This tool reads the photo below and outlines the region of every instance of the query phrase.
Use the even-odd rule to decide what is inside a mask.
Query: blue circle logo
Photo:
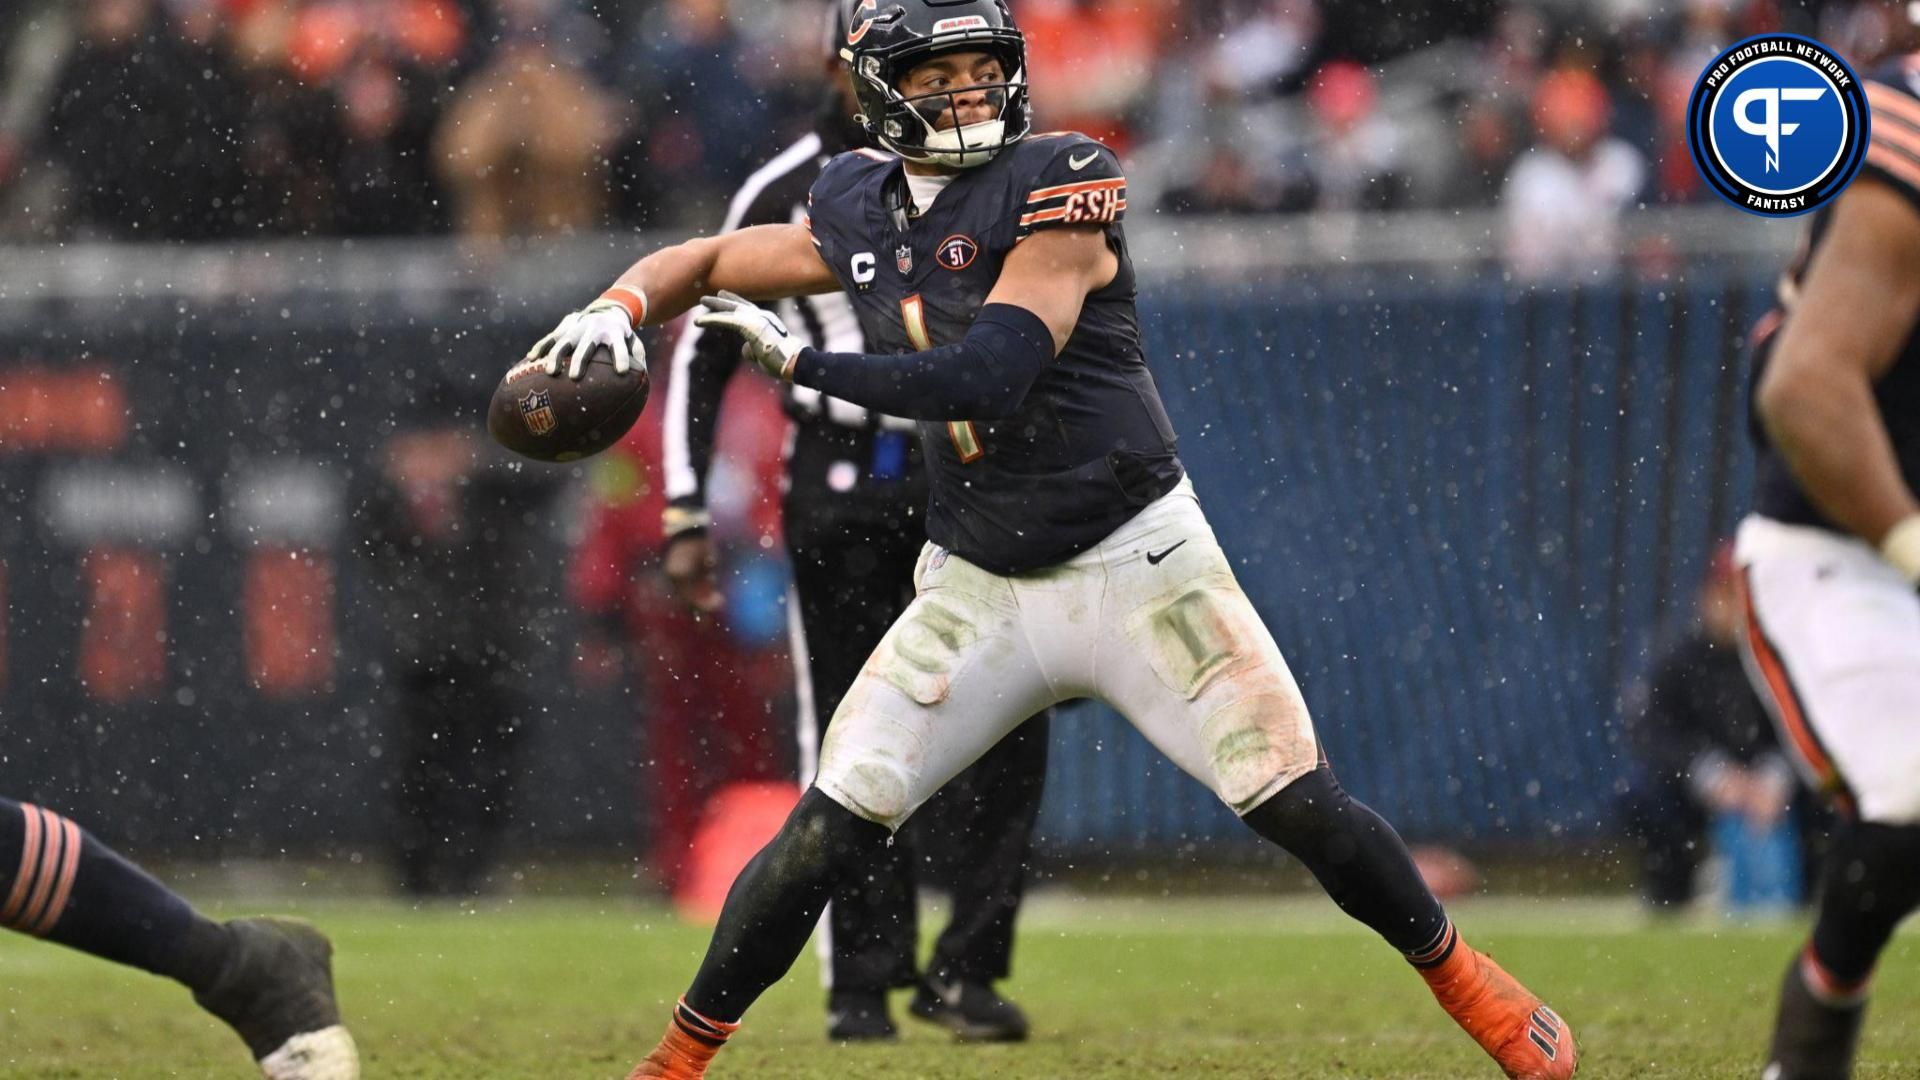
[[[1770,34],[1749,38],[1726,49],[1708,65],[1695,86],[1688,108],[1689,143],[1695,165],[1712,190],[1738,208],[1764,217],[1789,217],[1813,211],[1836,197],[1857,174],[1867,147],[1869,113],[1862,85],[1844,60],[1818,41],[1796,35]]]

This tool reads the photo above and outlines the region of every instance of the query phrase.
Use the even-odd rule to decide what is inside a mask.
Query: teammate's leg
[[[798,735],[802,785],[813,782],[827,724],[868,658],[911,599],[913,569],[921,541],[887,534],[918,526],[913,518],[890,530],[831,518],[813,524],[789,504],[788,537],[795,592],[789,613],[795,669],[800,678]],[[913,983],[918,930],[911,845],[896,842],[871,851],[857,872],[843,876],[830,901],[821,945],[828,985],[828,1034],[836,1040],[891,1038],[898,1034],[887,1007],[886,991]]]
[[[1562,1077],[1571,1075],[1577,1057],[1570,1033],[1556,1015],[1490,960],[1460,941],[1442,906],[1425,885],[1399,835],[1377,814],[1345,793],[1324,764],[1306,705],[1272,637],[1239,587],[1196,501],[1177,489],[1104,542],[1097,551],[1108,573],[1100,650],[1093,667],[1098,694],[1119,709],[1170,759],[1208,785],[1256,831],[1303,862],[1342,909],[1380,934],[1415,966],[1446,1010],[1511,1076]]]
[[[0,925],[175,980],[193,992],[196,1001],[235,1028],[269,1077],[305,1080],[347,1080],[358,1075],[357,1056],[334,1003],[327,942],[316,930],[291,920],[237,920],[223,925],[204,918],[179,896],[64,817],[40,807],[0,798]]]
[[[1837,801],[1848,817],[1836,830],[1819,885],[1815,926],[1809,939],[1786,967],[1766,1075],[1773,1080],[1815,1080],[1849,1076],[1877,959],[1898,923],[1920,906],[1920,786],[1920,737],[1913,729],[1912,703],[1920,698],[1920,600],[1907,582],[1863,545],[1830,535],[1750,518],[1739,541],[1747,564],[1748,634],[1741,644],[1749,673],[1806,778]]]
[[[1870,981],[1878,959],[1897,925],[1920,906],[1920,826],[1853,823],[1840,827],[1821,878],[1818,914],[1810,939],[1789,963],[1784,977],[1770,1050],[1768,1080],[1842,1080],[1849,1075],[1869,996]]]
[[[1007,581],[942,554],[935,559],[946,566],[938,586],[923,579],[920,594],[872,655],[830,724],[816,780],[784,826],[731,888],[706,957],[659,1044],[632,1077],[698,1078],[754,1000],[791,967],[836,883],[873,854],[925,799],[1026,717],[1055,702],[1055,692],[1034,658]]]

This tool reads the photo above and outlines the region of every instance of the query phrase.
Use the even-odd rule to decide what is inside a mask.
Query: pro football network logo
[[[548,390],[534,390],[519,399],[519,409],[527,429],[535,436],[545,436],[555,429],[556,419],[551,407],[551,396]]]
[[[1870,119],[1863,87],[1846,62],[1819,41],[1791,34],[1765,34],[1746,39],[1725,50],[1708,65],[1693,90],[1688,107],[1688,136],[1693,161],[1708,185],[1731,204],[1748,212],[1767,217],[1789,217],[1813,211],[1836,197],[1856,175],[1866,151]]]

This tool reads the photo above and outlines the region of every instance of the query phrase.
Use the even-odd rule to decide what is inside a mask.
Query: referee
[[[968,1040],[1018,1041],[1029,1033],[1025,1014],[992,988],[1010,973],[1014,921],[1021,899],[1046,766],[1047,714],[1028,721],[935,796],[903,830],[903,838],[867,876],[840,887],[829,904],[821,946],[828,987],[828,1037],[837,1040],[891,1039],[897,1035],[885,998],[890,988],[915,987],[910,1011]],[[797,685],[800,783],[811,783],[825,726],[870,654],[913,597],[912,571],[923,543],[927,480],[913,424],[790,384],[786,408],[792,418],[783,515],[793,577],[788,614]],[[688,326],[673,355],[665,421],[667,573],[680,600],[706,611],[720,606],[704,491],[724,389],[741,360],[737,336]],[[828,17],[828,82],[812,131],[756,171],[732,199],[724,230],[804,220],[809,188],[831,155],[864,145],[836,47],[846,33],[843,9]],[[844,352],[868,351],[846,296],[835,293],[780,302],[779,315],[815,348]],[[950,889],[953,914],[923,974],[916,970],[916,883],[931,879]]]

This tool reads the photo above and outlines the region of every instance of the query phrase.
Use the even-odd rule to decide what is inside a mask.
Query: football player
[[[1044,715],[1021,725],[941,791],[906,842],[882,848],[860,875],[843,878],[827,908],[821,951],[828,987],[828,1035],[840,1041],[894,1038],[886,994],[892,987],[917,987],[909,1011],[972,1041],[1018,1041],[1030,1031],[1025,1013],[993,988],[1010,973],[1014,935],[1045,778],[1049,720]],[[912,599],[912,571],[925,534],[919,514],[927,499],[927,472],[912,421],[880,414],[796,384],[787,385],[786,406],[792,418],[782,516],[794,579],[789,618],[797,686],[800,782],[813,780],[825,725],[883,635]],[[666,398],[665,451],[667,490],[665,570],[679,599],[699,610],[716,604],[715,549],[707,534],[706,477],[725,388],[741,362],[741,338],[726,331],[693,327],[676,344]],[[867,142],[851,118],[854,108],[838,49],[846,36],[846,4],[835,2],[826,23],[829,85],[811,131],[750,177],[731,203],[725,230],[804,219],[808,191],[830,157]],[[858,318],[844,293],[786,300],[778,313],[810,345],[828,351],[866,351]],[[952,912],[923,974],[917,974],[916,867],[934,860],[949,870]]]
[[[198,913],[187,902],[68,819],[41,807],[0,798],[0,925],[175,980],[191,990],[197,1003],[237,1031],[268,1080],[356,1080],[360,1073],[356,1046],[340,1019],[332,984],[329,941],[299,919],[245,918],[217,924]]]
[[[1816,925],[1784,975],[1766,1075],[1770,1080],[1822,1080],[1849,1076],[1875,963],[1897,924],[1920,903],[1920,605],[1920,333],[1920,54],[1896,61],[1864,82],[1873,120],[1864,165],[1848,191],[1812,217],[1802,249],[1779,286],[1780,304],[1757,325],[1754,409],[1758,450],[1754,511],[1738,529],[1736,554],[1749,586],[1744,652],[1748,670],[1807,780],[1836,803],[1842,815],[1818,890]]]
[[[1024,42],[1003,0],[857,0],[842,44],[867,134],[888,151],[856,150],[831,160],[812,188],[809,223],[767,225],[671,246],[639,260],[594,304],[570,316],[530,354],[573,372],[600,342],[627,350],[636,324],[660,322],[704,301],[700,324],[743,334],[748,355],[775,378],[920,423],[933,477],[914,601],[885,636],[831,719],[815,780],[778,834],[734,883],[702,966],[635,1077],[699,1078],[757,997],[788,970],[837,884],[869,863],[916,807],[1028,715],[1055,702],[1086,696],[1110,703],[1176,764],[1208,786],[1254,830],[1305,863],[1339,906],[1399,949],[1449,1013],[1511,1077],[1570,1077],[1577,1052],[1569,1027],[1516,979],[1463,942],[1392,828],[1334,780],[1289,667],[1232,573],[1175,451],[1174,435],[1140,348],[1133,267],[1122,226],[1128,183],[1109,149],[1076,133],[1029,133]],[[813,349],[754,301],[838,291],[853,301],[870,352]]]

